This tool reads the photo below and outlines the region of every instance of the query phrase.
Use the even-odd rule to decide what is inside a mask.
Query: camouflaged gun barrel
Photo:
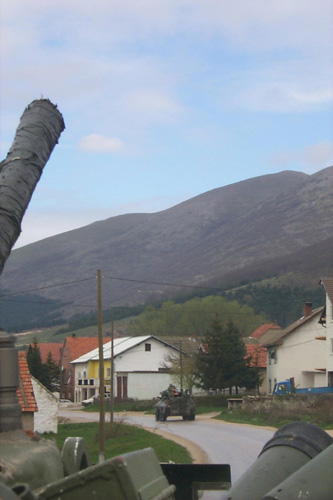
[[[320,428],[312,424],[301,422],[293,422],[281,427],[274,435],[272,439],[267,442],[256,461],[228,491],[221,500],[287,500],[292,499],[327,500],[333,496],[315,496],[320,490],[315,479],[313,486],[307,481],[311,472],[313,477],[327,457],[332,457],[332,439],[330,435]],[[332,484],[331,479],[326,482]],[[311,487],[314,494],[311,494]]]
[[[56,106],[47,99],[34,100],[25,110],[16,131],[14,140],[5,160],[0,163],[0,274],[2,273],[5,262],[21,231],[21,222],[34,190],[41,176],[43,169],[51,154],[54,147],[57,143],[61,133],[65,127],[63,118]]]

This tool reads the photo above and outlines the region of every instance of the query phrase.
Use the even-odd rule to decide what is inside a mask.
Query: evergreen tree
[[[231,322],[224,326],[219,319],[213,321],[211,328],[207,332],[203,341],[204,350],[197,355],[196,370],[198,381],[197,385],[205,389],[224,389],[229,388],[231,393],[232,387],[245,387],[249,389],[256,387],[258,382],[255,376],[255,372],[250,368],[250,360],[246,359],[246,350],[239,329]]]
[[[36,339],[34,339],[33,344],[29,346],[27,354],[27,360],[30,373],[34,377],[49,390],[52,392],[59,389],[59,383],[60,377],[59,368],[52,358],[51,352],[48,353],[47,359],[46,363],[43,363],[41,357],[40,350]]]
[[[51,353],[49,351],[45,365],[45,370],[47,377],[47,383],[46,387],[52,392],[58,390],[59,390],[60,378],[60,371],[59,367],[54,360]]]
[[[27,354],[27,360],[30,373],[33,376],[38,380],[44,385],[45,375],[44,373],[45,371],[42,361],[39,347],[35,338],[32,345],[31,343],[29,347]]]

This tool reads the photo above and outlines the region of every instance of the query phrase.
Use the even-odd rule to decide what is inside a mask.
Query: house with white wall
[[[74,401],[74,388],[75,384],[73,371],[74,371],[73,365],[71,365],[71,362],[76,359],[98,347],[98,337],[78,337],[74,334],[70,337],[66,337],[60,352],[60,358],[59,362],[60,366],[60,399],[69,399],[70,401]],[[107,343],[108,339],[103,337],[103,343]]]
[[[114,397],[124,400],[131,398],[136,399],[150,399],[157,396],[170,385],[171,379],[167,359],[179,354],[179,349],[164,341],[153,336],[126,337],[114,339],[113,344],[113,377]],[[99,349],[97,348],[71,362],[75,370],[75,401],[80,402],[99,393]],[[112,340],[103,345],[104,373],[106,393],[111,391],[111,374]]]
[[[295,386],[300,388],[307,387],[320,387],[326,385],[327,350],[326,335],[326,331],[321,322],[322,315],[324,308],[322,307],[312,310],[312,304],[306,303],[304,307],[304,315],[298,320],[288,327],[282,330],[270,330],[260,338],[262,345],[267,348],[267,392],[272,393],[275,383],[294,377]]]
[[[326,328],[326,358],[327,376],[325,385],[329,386],[333,386],[333,278],[322,278],[320,282],[324,287],[326,294],[326,300],[325,309],[323,315],[322,321]]]
[[[35,396],[39,411],[34,413],[34,432],[37,432],[41,434],[45,432],[50,432],[56,434],[58,431],[58,405],[59,407],[58,399],[42,384],[38,381],[35,377],[31,376],[31,380]]]

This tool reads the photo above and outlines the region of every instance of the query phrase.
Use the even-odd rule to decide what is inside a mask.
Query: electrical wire
[[[96,277],[89,277],[91,278],[87,278],[73,281],[60,283],[52,285],[45,286],[32,289],[18,291],[16,292],[12,292],[0,295],[0,300],[4,297],[16,295],[24,293],[28,293],[41,290],[53,288],[61,286],[64,286],[79,283],[96,279]]]
[[[174,283],[160,282],[151,281],[134,279],[126,278],[113,277],[109,276],[103,276],[105,275],[101,276],[105,279],[120,281],[135,282],[133,283],[144,284],[156,285],[163,286],[170,286],[174,287],[191,288],[198,289],[211,290],[222,291],[226,291],[229,289],[224,288],[195,285]]]

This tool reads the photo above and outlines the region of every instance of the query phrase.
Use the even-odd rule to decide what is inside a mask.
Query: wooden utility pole
[[[112,320],[111,327],[111,372],[110,377],[111,375],[110,384],[110,421],[111,433],[113,428],[114,414],[114,324]]]
[[[101,271],[97,269],[97,298],[98,320],[98,329],[99,351],[99,379],[100,383],[99,388],[100,402],[100,430],[99,434],[100,438],[100,444],[99,461],[100,463],[105,461],[105,399],[104,392],[105,394],[104,386],[105,388],[104,379],[104,364],[103,341],[103,333],[102,329],[103,325],[102,320],[102,282]]]
[[[180,387],[181,393],[183,390],[183,365],[182,348],[182,341],[179,342],[180,346]]]

